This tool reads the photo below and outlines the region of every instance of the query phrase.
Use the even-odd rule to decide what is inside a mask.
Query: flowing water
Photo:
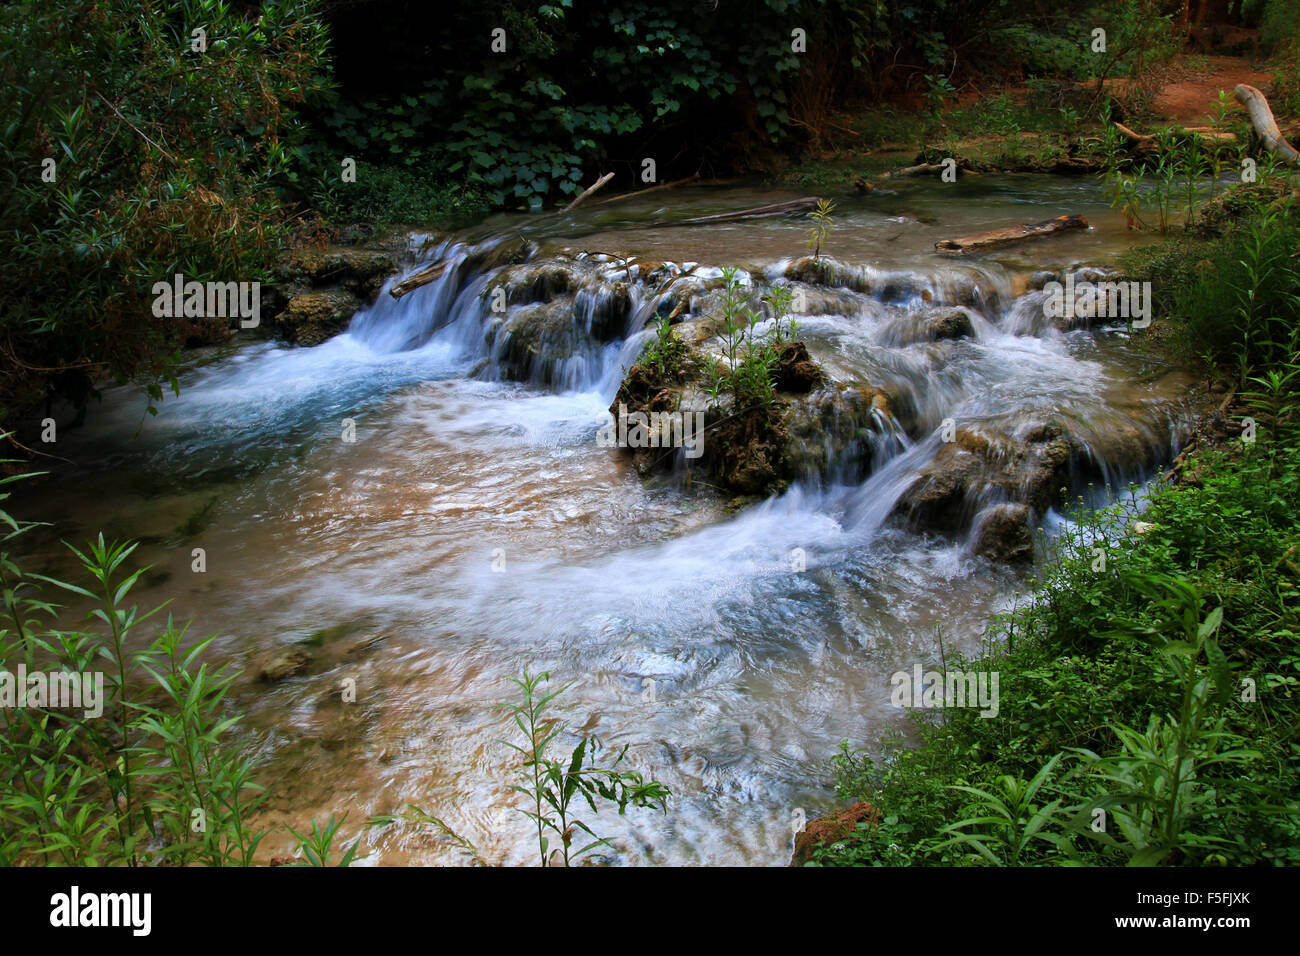
[[[935,431],[946,416],[1011,433],[1052,414],[1072,423],[1092,454],[1080,481],[1145,476],[1112,450],[1114,434],[1138,435],[1151,461],[1169,457],[1186,410],[1186,378],[1134,353],[1122,328],[1062,333],[1040,322],[1042,293],[1023,294],[1023,277],[1037,269],[1108,263],[1130,240],[1091,181],[989,175],[942,188],[928,181],[841,203],[827,251],[870,281],[819,292],[801,326],[814,355],[837,379],[883,383],[911,412],[909,432],[879,446],[865,482],[836,471],[734,514],[706,491],[641,480],[615,451],[595,445],[595,432],[656,304],[640,284],[610,306],[622,260],[579,259],[591,276],[571,308],[581,347],[544,357],[520,383],[506,380],[503,346],[483,296],[489,276],[458,268],[396,302],[386,292],[341,335],[309,350],[250,344],[192,369],[153,419],[136,390],[110,389],[82,428],[60,437],[58,452],[70,460],[19,502],[18,513],[51,522],[33,557],[54,574],[73,573],[57,543],[98,533],[142,540],[135,557],[152,566],[135,597],[218,635],[212,656],[245,667],[278,648],[313,638],[309,670],[276,685],[241,678],[235,698],[247,716],[244,741],[264,756],[271,794],[263,824],[349,814],[344,835],[356,834],[364,817],[416,805],[446,821],[492,863],[535,863],[536,845],[508,787],[517,758],[501,742],[513,729],[496,705],[516,696],[509,679],[529,667],[572,685],[556,703],[571,730],[592,733],[673,789],[668,813],[604,811],[589,821],[618,848],[604,854],[613,863],[785,864],[797,807],[811,817],[835,804],[827,761],[842,739],[869,745],[903,721],[890,702],[890,674],[950,654],[978,649],[990,614],[1025,597],[1025,575],[973,556],[966,541],[910,532],[889,516],[901,492],[939,447]],[[803,248],[806,221],[777,218],[695,228],[652,224],[794,197],[745,189],[690,189],[579,211],[567,238],[543,239],[537,261],[584,252],[750,268],[756,282],[772,281]],[[1068,212],[1087,215],[1094,229],[956,261],[932,253],[935,240]],[[370,863],[456,863],[465,859],[448,840],[424,829],[367,831],[362,850]],[[958,342],[916,340],[908,323],[926,303],[968,305],[976,335]],[[448,240],[427,255],[459,260],[468,246]],[[205,549],[206,572],[191,572],[191,549]],[[343,679],[356,680],[357,702],[341,701]],[[288,851],[280,832],[263,844],[270,854]],[[355,442],[342,440],[345,418],[355,422]]]

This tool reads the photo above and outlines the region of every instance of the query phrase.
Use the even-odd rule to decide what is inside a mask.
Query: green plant
[[[934,121],[940,117],[943,105],[946,100],[955,95],[956,91],[947,76],[926,74],[922,78],[926,86],[924,97],[927,109]]]
[[[1190,229],[1195,218],[1197,202],[1200,194],[1200,179],[1212,169],[1209,159],[1202,150],[1199,137],[1187,136],[1182,141],[1176,153],[1177,166],[1181,173],[1181,183],[1185,206],[1184,221],[1184,229]]]
[[[1140,181],[1137,176],[1126,175],[1117,168],[1107,173],[1105,189],[1110,205],[1127,219],[1129,228],[1133,228],[1134,224],[1142,225],[1143,192],[1140,187]]]
[[[1277,211],[1265,210],[1251,225],[1241,249],[1242,276],[1239,282],[1230,285],[1236,301],[1235,317],[1241,343],[1239,355],[1239,377],[1243,385],[1248,377],[1248,371],[1253,362],[1275,358],[1278,354],[1280,344],[1273,336],[1273,329],[1280,325],[1284,328],[1294,327],[1279,315],[1273,314],[1269,300],[1262,294],[1266,288],[1282,288],[1293,305],[1297,296],[1289,291],[1297,286],[1294,278],[1279,280],[1279,273],[1292,272],[1283,258],[1283,251],[1272,238],[1277,234],[1274,227],[1279,215]]]
[[[1233,97],[1225,90],[1219,90],[1211,120],[1212,129],[1217,133],[1228,132],[1233,104]],[[1211,180],[1211,188],[1216,196],[1221,190],[1220,180],[1225,167],[1224,158],[1225,150],[1218,143],[1210,150],[1208,170]]]
[[[807,231],[808,240],[807,245],[812,252],[814,259],[820,259],[822,246],[835,223],[831,215],[836,205],[833,201],[819,200],[817,206],[810,214],[813,224]]]
[[[690,358],[690,349],[681,339],[672,327],[669,317],[663,316],[656,321],[656,337],[644,350],[638,361],[649,368],[657,382],[679,381],[684,373],[685,367]]]
[[[1113,633],[1116,638],[1154,640],[1180,691],[1179,707],[1173,715],[1150,714],[1144,732],[1123,724],[1111,725],[1122,747],[1117,753],[1103,757],[1087,749],[1080,750],[1093,776],[1107,793],[1092,806],[1109,811],[1124,837],[1119,841],[1104,828],[1084,830],[1096,841],[1121,850],[1133,865],[1153,865],[1174,854],[1185,854],[1227,842],[1223,837],[1196,831],[1198,819],[1218,812],[1214,781],[1205,771],[1223,765],[1241,767],[1261,757],[1244,746],[1244,737],[1226,730],[1227,718],[1218,709],[1231,698],[1234,684],[1229,664],[1216,636],[1224,619],[1222,605],[1204,614],[1200,595],[1190,583],[1165,575],[1129,574],[1125,579],[1138,592],[1150,599],[1159,619],[1155,624],[1124,623]],[[1202,659],[1209,674],[1201,676]]]
[[[939,844],[936,849],[951,845],[970,846],[985,862],[1000,866],[1017,866],[1032,843],[1041,841],[1067,854],[1072,852],[1068,836],[1056,830],[1061,807],[1060,798],[1040,806],[1039,796],[1061,758],[1059,754],[1051,758],[1029,782],[1009,775],[1001,775],[989,790],[960,785],[950,788],[974,796],[977,816],[967,817],[943,828],[940,832],[955,834],[949,840]]]
[[[88,587],[25,571],[9,551],[0,552],[0,582],[6,620],[0,631],[0,666],[10,670],[22,665],[80,675],[82,687],[102,680],[105,689],[96,708],[66,711],[55,700],[0,710],[0,861],[12,865],[46,862],[68,865],[167,864],[249,865],[263,835],[245,822],[262,798],[261,788],[251,780],[253,761],[234,750],[226,739],[237,718],[226,716],[226,696],[233,676],[198,662],[209,641],[185,646],[184,632],[169,619],[146,650],[131,650],[141,629],[161,608],[142,613],[124,601],[147,568],[121,573],[135,546],[106,542],[102,535],[82,551],[71,548],[88,579]],[[91,629],[68,629],[55,626],[61,609],[42,593],[51,585],[89,602]],[[0,510],[5,545],[33,528]],[[0,479],[6,485],[22,476]]]
[[[473,844],[441,819],[413,805],[409,805],[404,814],[390,814],[373,817],[368,821],[371,826],[384,827],[402,824],[413,824],[430,828],[436,833],[444,837],[475,865],[487,865]]]
[[[590,765],[601,745],[595,737],[582,737],[566,760],[550,757],[550,747],[566,730],[558,719],[547,716],[551,704],[566,687],[546,693],[540,687],[549,681],[549,674],[530,675],[526,670],[522,678],[513,679],[522,692],[519,703],[499,705],[508,711],[525,742],[521,745],[506,741],[508,747],[522,756],[525,783],[512,785],[511,790],[527,799],[528,807],[518,810],[536,826],[540,866],[552,865],[550,833],[559,838],[561,858],[566,868],[575,858],[609,842],[596,836],[586,822],[575,816],[576,798],[581,798],[593,813],[598,812],[597,799],[613,803],[622,815],[628,807],[665,809],[670,791],[654,779],[646,780],[639,771],[617,769],[627,754],[626,745],[608,767]],[[593,838],[591,842],[575,849],[572,841],[578,830]]]
[[[336,862],[331,862],[332,845],[339,829],[346,819],[345,813],[342,818],[335,818],[332,814],[323,828],[316,820],[311,820],[311,832],[305,834],[286,826],[297,841],[306,861],[303,865],[318,867],[349,867],[353,861],[360,844],[359,838],[346,849]]]
[[[194,858],[210,866],[250,865],[264,832],[248,830],[244,818],[261,803],[265,790],[251,779],[256,764],[252,756],[240,757],[228,753],[221,737],[239,721],[237,717],[223,716],[225,697],[235,676],[196,661],[214,638],[209,637],[186,648],[183,642],[188,627],[177,629],[170,618],[150,650],[141,656],[141,667],[154,678],[163,695],[163,706],[140,705],[139,729],[147,735],[139,751],[157,786],[159,804],[145,810],[146,822],[155,821],[153,829],[168,833],[161,856],[183,862]]]
[[[772,322],[771,339],[774,344],[779,346],[797,339],[799,324],[792,314],[794,303],[794,292],[789,286],[779,285],[770,288],[764,299],[768,307]]]
[[[734,414],[769,408],[776,402],[775,375],[780,359],[779,349],[793,341],[798,329],[798,323],[790,314],[794,293],[787,287],[776,286],[764,297],[773,326],[761,336],[756,328],[765,318],[763,310],[748,305],[749,295],[736,267],[723,268],[723,283],[717,328],[723,347],[724,363],[709,362],[705,370],[706,389],[715,405],[725,393],[729,393]]]

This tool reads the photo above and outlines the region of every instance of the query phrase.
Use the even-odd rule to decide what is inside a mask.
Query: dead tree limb
[[[943,164],[929,163],[922,163],[916,165],[905,167],[884,173],[880,178],[896,178],[940,173],[944,168]]]
[[[599,178],[593,185],[589,187],[562,210],[563,214],[571,211],[586,199],[607,184],[613,177],[615,173],[611,172]]]
[[[1209,127],[1171,127],[1169,131],[1176,135],[1193,136],[1215,143],[1235,142],[1236,138],[1235,134],[1225,131],[1219,131]],[[1137,147],[1146,150],[1154,150],[1158,145],[1158,140],[1155,135],[1138,133],[1121,123],[1114,121],[1113,126]]]
[[[612,197],[594,204],[597,205],[605,205],[644,195],[655,191],[668,189],[691,183],[699,179],[699,172],[689,177],[671,182],[662,184]]]
[[[1066,215],[1039,222],[1014,226],[962,238],[942,240],[935,244],[936,250],[959,254],[976,250],[989,248],[1009,243],[1053,234],[1069,230],[1089,228],[1089,223],[1080,215]]]
[[[177,160],[160,145],[153,140],[124,116],[116,106],[97,91],[96,94],[113,112],[117,117],[125,123],[143,139],[150,145],[157,149],[161,154],[174,163],[179,164]]]
[[[440,260],[440,261],[427,265],[401,279],[390,288],[390,295],[395,299],[399,299],[416,288],[424,285],[442,276],[449,264],[449,260]]]

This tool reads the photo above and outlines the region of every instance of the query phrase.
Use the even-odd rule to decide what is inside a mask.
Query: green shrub
[[[305,185],[312,193],[313,205],[328,217],[339,222],[373,224],[380,227],[402,226],[453,229],[468,225],[488,211],[490,203],[484,190],[448,180],[444,173],[430,164],[419,166],[387,165],[376,166],[364,161],[357,162],[355,182],[341,182],[328,159],[322,159],[318,167],[329,172],[307,180],[307,169],[313,168],[313,160],[305,159],[300,169]],[[304,156],[317,156],[320,150],[304,150]]]

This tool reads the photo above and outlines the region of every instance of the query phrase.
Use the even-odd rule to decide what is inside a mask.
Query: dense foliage
[[[1086,27],[1095,16],[1061,17],[1051,4],[1033,0],[756,0],[724,5],[674,1],[638,7],[563,0],[550,4],[497,1],[427,8],[396,0],[343,6],[331,15],[340,54],[338,96],[318,117],[327,140],[304,154],[320,185],[343,209],[351,208],[353,190],[333,176],[340,151],[373,164],[421,167],[424,175],[482,190],[495,205],[528,206],[573,195],[598,171],[615,170],[619,188],[648,184],[646,160],[654,160],[654,182],[694,173],[719,174],[754,168],[781,145],[796,146],[822,137],[832,105],[881,98],[921,88],[932,74],[959,84],[977,69],[1003,70],[1008,50],[1020,51],[1031,24],[1044,28],[1046,42],[1072,51],[1064,62],[1044,53],[1042,69],[1088,75]],[[1142,0],[1140,15],[1110,1],[1088,6],[1121,34],[1119,60],[1169,23],[1151,15],[1173,5],[1162,0]],[[382,72],[368,68],[378,54],[385,58]]]

